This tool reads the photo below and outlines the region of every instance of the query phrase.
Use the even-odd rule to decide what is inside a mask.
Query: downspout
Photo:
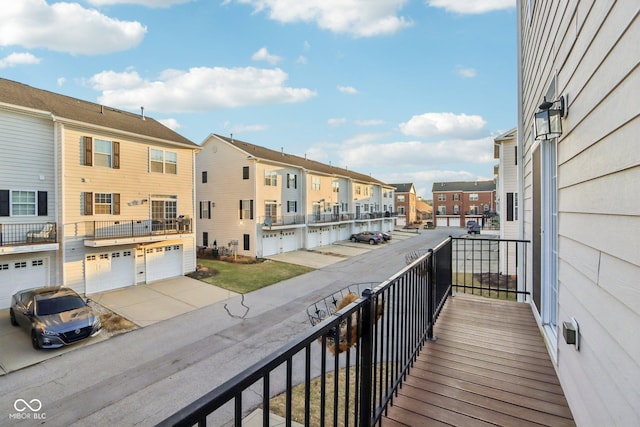
[[[51,118],[53,123],[54,136],[54,178],[55,210],[56,230],[59,246],[56,269],[57,268],[56,276],[61,280],[60,285],[64,285],[66,281],[65,269],[64,268],[66,257],[66,242],[64,230],[64,225],[66,221],[64,206],[64,202],[61,198],[61,189],[65,189],[65,174],[60,172],[65,170],[64,161],[64,144],[60,143],[64,140],[64,124],[58,124],[55,115],[51,114]]]
[[[522,0],[517,0],[517,49],[517,133],[517,147],[518,163],[517,168],[518,190],[518,202],[517,211],[519,227],[518,234],[518,238],[522,240],[525,239],[525,222],[523,216],[525,199],[524,194],[524,186],[523,182],[524,168],[523,162],[524,154],[524,145],[523,140],[525,133],[523,118],[523,96],[522,92],[523,88],[522,65]],[[523,277],[526,283],[526,274],[524,267],[526,261],[524,251],[519,251],[517,258],[518,267],[517,271],[518,277]],[[520,293],[517,299],[523,303],[527,297]]]

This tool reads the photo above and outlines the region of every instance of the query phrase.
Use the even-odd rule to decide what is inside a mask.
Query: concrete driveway
[[[182,276],[154,282],[150,284],[138,285],[110,291],[87,295],[91,300],[131,321],[141,328],[232,297],[237,294],[192,278]],[[57,349],[36,350],[32,348],[29,335],[25,329],[10,326],[9,309],[0,310],[0,375],[26,367],[60,355],[78,348],[108,339],[109,335],[104,331],[95,337],[84,340],[74,345]]]

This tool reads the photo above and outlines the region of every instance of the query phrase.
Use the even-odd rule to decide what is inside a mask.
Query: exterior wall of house
[[[115,245],[110,247],[86,248],[83,241],[92,236],[95,222],[108,221],[149,220],[152,216],[151,208],[153,199],[168,199],[177,201],[177,215],[194,218],[193,183],[193,150],[160,143],[128,138],[118,134],[61,124],[61,165],[60,169],[64,171],[60,179],[63,197],[62,207],[63,215],[64,279],[66,285],[81,293],[85,293],[87,274],[85,260],[86,255],[125,250],[135,251],[137,244]],[[120,142],[120,168],[84,165],[84,136],[103,140]],[[88,192],[97,193],[116,193],[120,195],[120,214],[99,214],[94,211],[92,215],[84,215],[84,194]],[[145,249],[172,245],[182,245],[182,274],[195,270],[195,240],[191,234],[189,238],[179,238],[145,244]],[[177,174],[149,172],[149,148],[161,149],[177,154]],[[131,268],[131,284],[135,283],[135,270]]]
[[[57,250],[51,250],[51,245],[46,245],[47,249],[43,250],[43,246],[36,245],[19,247],[11,244],[12,240],[26,238],[25,233],[32,229],[29,224],[41,229],[43,223],[53,222],[59,227],[56,204],[57,197],[55,182],[55,156],[53,140],[54,130],[50,117],[18,110],[8,107],[0,107],[0,146],[4,147],[0,160],[0,190],[39,192],[47,192],[47,215],[37,215],[23,216],[12,214],[8,216],[0,216],[0,309],[9,307],[11,295],[18,290],[38,286],[56,285],[61,283],[61,278]],[[31,268],[46,268],[46,272],[29,276]],[[15,271],[16,266],[26,262],[25,273]],[[38,277],[40,282],[34,283],[28,277]]]
[[[517,205],[519,201],[518,196],[519,189],[516,158],[517,154],[517,140],[515,139],[500,142],[500,170],[498,187],[500,190],[498,211],[501,220],[500,237],[504,239],[517,239],[519,236],[519,226]]]
[[[196,166],[198,178],[196,186],[196,191],[198,202],[211,202],[211,218],[200,218],[199,211],[196,221],[198,246],[203,246],[203,232],[208,233],[208,246],[213,246],[214,241],[220,246],[228,246],[229,242],[238,240],[238,254],[246,256],[257,256],[256,250],[258,245],[256,228],[257,224],[257,186],[262,187],[264,182],[264,170],[259,168],[255,161],[247,158],[247,154],[213,137],[205,141],[196,157]],[[253,200],[253,218],[240,218],[239,206],[241,200]],[[244,234],[249,234],[249,250],[244,250]],[[207,171],[207,183],[203,184],[201,179],[202,171]],[[243,179],[243,168],[248,168],[248,179]],[[261,210],[265,204],[263,200]]]
[[[519,145],[523,158],[523,238],[535,240],[537,233],[536,201],[541,190],[537,175],[553,184],[553,172],[538,168],[536,153],[546,145],[551,150],[557,150],[557,258],[557,293],[558,326],[554,333],[545,333],[565,393],[577,425],[637,425],[640,417],[640,341],[632,326],[640,324],[640,217],[636,183],[640,181],[640,149],[636,141],[640,131],[640,73],[638,69],[638,47],[640,43],[639,3],[631,1],[542,2],[520,1],[519,6]],[[562,120],[563,133],[557,142],[534,141],[534,113],[548,91],[555,97],[568,94],[569,115]],[[579,325],[580,350],[565,343],[562,334],[562,323],[574,318]],[[529,281],[536,275],[535,254],[532,250],[526,263],[531,267]],[[543,215],[551,207],[543,205]]]

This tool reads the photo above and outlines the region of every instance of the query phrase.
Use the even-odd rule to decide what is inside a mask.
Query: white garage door
[[[9,307],[12,295],[19,290],[49,285],[49,271],[47,258],[36,258],[38,259],[17,260],[6,262],[0,261],[0,309]]]
[[[340,234],[339,239],[342,240],[347,240],[349,239],[351,235],[349,227],[346,225],[340,225]]]
[[[290,231],[281,233],[282,243],[282,252],[288,252],[295,251],[299,249],[297,234],[295,231]]]
[[[134,284],[134,254],[131,249],[87,255],[85,259],[86,285],[86,293],[89,294],[99,292],[130,286]]]
[[[319,229],[315,228],[314,228],[307,230],[307,239],[306,248],[308,249],[316,247],[320,244],[318,242],[320,239],[320,234]]]
[[[449,226],[452,227],[460,227],[460,218],[450,218],[449,221]]]
[[[272,255],[275,255],[279,253],[279,237],[277,233],[267,233],[262,235],[262,256],[264,257]]]
[[[441,227],[446,227],[448,226],[448,222],[447,218],[437,218],[436,221],[436,226]]]
[[[161,247],[149,248],[146,251],[146,281],[149,282],[182,275],[182,261],[183,257],[182,252],[182,245],[170,245]]]

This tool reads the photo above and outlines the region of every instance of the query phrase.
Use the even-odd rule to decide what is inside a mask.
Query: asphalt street
[[[382,282],[404,268],[406,253],[433,247],[449,235],[446,229],[422,230],[414,237],[377,248],[366,253],[262,289],[196,310],[53,358],[33,366],[0,377],[0,425],[93,426],[146,426],[153,425],[195,400],[280,347],[310,327],[305,309],[311,304],[353,283]],[[40,405],[39,411],[24,410],[25,404]]]

